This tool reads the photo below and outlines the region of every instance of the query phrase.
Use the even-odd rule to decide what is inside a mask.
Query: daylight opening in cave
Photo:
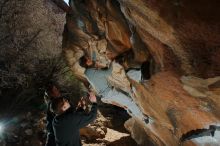
[[[65,2],[65,3],[69,5],[69,0],[64,0]]]

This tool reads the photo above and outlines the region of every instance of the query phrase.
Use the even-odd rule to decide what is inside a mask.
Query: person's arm
[[[88,114],[84,112],[78,112],[76,113],[77,117],[79,120],[78,124],[77,122],[79,128],[85,127],[87,125],[93,121],[94,121],[97,115],[97,105],[96,96],[92,93],[90,93],[90,97],[89,98],[92,103],[92,107],[90,112]]]
[[[88,114],[84,112],[78,112],[77,115],[78,119],[79,117],[79,122],[77,123],[79,128],[81,128],[86,126],[93,121],[94,121],[97,115],[97,105],[98,104],[94,103],[93,102],[91,110]]]

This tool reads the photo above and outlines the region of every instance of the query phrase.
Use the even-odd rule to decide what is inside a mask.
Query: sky
[[[69,0],[63,0],[68,4],[69,4]]]

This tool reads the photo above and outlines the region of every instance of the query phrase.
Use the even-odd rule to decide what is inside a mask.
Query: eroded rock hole
[[[207,128],[202,129],[198,129],[190,131],[182,135],[182,137],[180,139],[181,143],[182,142],[189,140],[198,138],[203,137],[211,136],[212,137],[216,136],[216,138],[219,134],[220,128],[220,126],[214,125],[210,125],[209,128],[205,129]]]
[[[102,103],[100,103],[99,106],[99,113],[97,118],[94,124],[90,124],[92,125],[89,127],[94,127],[89,129],[89,128],[81,130],[81,134],[83,141],[84,144],[91,144],[91,143],[99,145],[121,145],[126,144],[126,146],[137,146],[136,142],[130,137],[129,132],[125,129],[124,124],[129,118],[131,118],[125,109],[119,107],[114,105]]]
[[[135,61],[135,55],[133,51],[131,50],[130,50],[116,57],[116,62],[117,62],[123,66],[126,72],[127,73],[133,70],[135,72],[136,76],[141,76],[141,80],[149,80],[153,74],[154,74],[159,70],[158,67],[155,62],[153,58],[150,56],[146,61],[142,62]]]
[[[150,59],[142,63],[141,68],[142,79],[145,80],[149,80],[153,74],[155,74],[157,72],[158,68],[155,62],[152,57]]]

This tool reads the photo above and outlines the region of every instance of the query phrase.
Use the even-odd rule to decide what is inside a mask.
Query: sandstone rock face
[[[202,0],[199,2],[173,0],[175,1],[165,0],[90,0],[86,1],[78,0],[70,0],[70,6],[67,11],[63,42],[63,50],[67,60],[72,70],[85,84],[89,83],[101,98],[103,102],[113,104],[122,107],[133,117],[124,124],[138,144],[143,145],[165,145],[169,146],[186,145],[198,145],[205,144],[216,145],[220,143],[220,140],[218,131],[220,123],[220,78],[220,19],[218,9],[220,5],[219,1],[208,1]]]

